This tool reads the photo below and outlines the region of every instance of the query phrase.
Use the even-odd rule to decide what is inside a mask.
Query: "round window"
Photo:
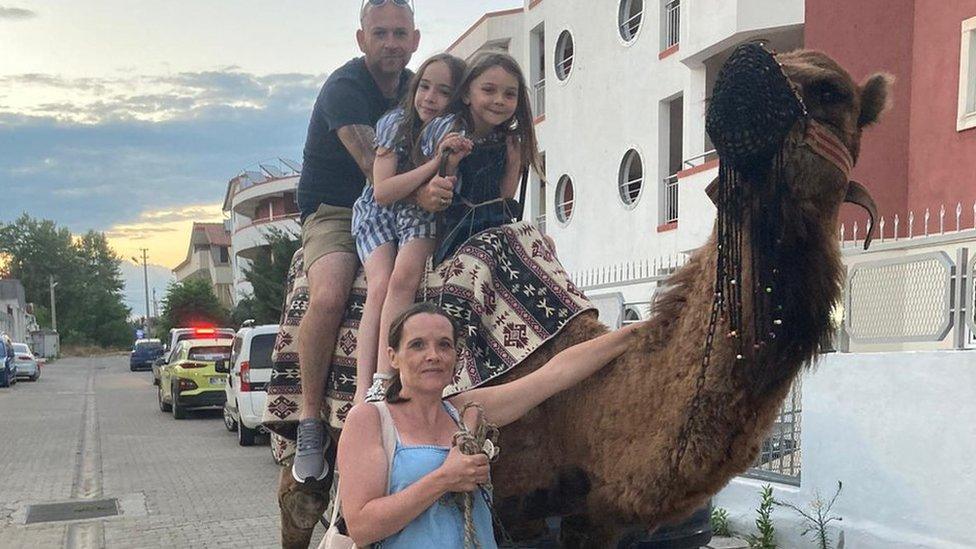
[[[636,150],[632,149],[625,154],[621,164],[618,176],[618,188],[619,196],[623,203],[628,206],[634,205],[638,201],[640,197],[643,185],[643,174],[642,161],[639,154]]]
[[[641,320],[641,315],[635,308],[631,307],[626,307],[623,312],[623,315],[621,321],[621,325],[628,325],[637,322]]]
[[[574,190],[572,180],[568,175],[564,175],[559,179],[556,190],[555,211],[558,220],[562,223],[568,223],[572,216],[574,204]]]
[[[621,37],[628,42],[636,38],[642,22],[644,8],[644,4],[643,0],[621,0],[618,15],[618,29]]]
[[[568,30],[564,30],[559,36],[556,44],[555,61],[555,69],[556,75],[559,80],[565,80],[570,74],[572,69],[574,56],[574,44],[572,36]]]

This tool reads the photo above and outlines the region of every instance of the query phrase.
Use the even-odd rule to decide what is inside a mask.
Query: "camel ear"
[[[883,112],[891,107],[890,95],[889,91],[894,82],[894,77],[886,73],[878,73],[869,77],[861,86],[861,110],[858,121],[858,127],[863,127],[876,123]]]

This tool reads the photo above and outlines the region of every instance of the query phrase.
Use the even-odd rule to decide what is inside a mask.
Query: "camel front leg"
[[[278,495],[281,523],[281,544],[283,549],[307,549],[310,543],[315,526],[323,516],[329,501],[329,493],[331,482],[331,475],[321,482],[301,484],[294,480],[290,466],[282,467],[279,482]]]

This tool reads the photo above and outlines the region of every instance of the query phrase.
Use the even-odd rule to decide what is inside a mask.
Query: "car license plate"
[[[224,378],[219,376],[215,376],[210,378],[210,384],[213,385],[220,385],[224,383]]]

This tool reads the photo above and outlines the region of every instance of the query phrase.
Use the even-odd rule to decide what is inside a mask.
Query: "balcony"
[[[300,235],[301,227],[299,223],[300,214],[294,213],[253,220],[249,220],[236,228],[232,236],[232,248],[237,256],[252,260],[257,256],[258,249],[268,244],[266,235],[270,229],[276,229],[296,235]]]
[[[686,35],[681,38],[681,61],[690,67],[698,66],[706,59],[736,44],[747,40],[766,37],[770,32],[801,29],[804,22],[804,0],[696,0],[692,5],[683,7],[690,11],[685,14],[690,23],[686,27]]]
[[[678,181],[678,175],[675,174],[663,179],[662,184],[663,197],[662,216],[662,226],[677,223],[679,212],[678,206],[679,202]]]
[[[275,179],[251,185],[236,192],[231,198],[231,209],[236,213],[248,217],[254,217],[254,213],[261,201],[269,197],[296,191],[299,177],[297,175],[280,179]]]
[[[664,8],[662,36],[663,41],[661,49],[663,51],[678,45],[680,38],[680,20],[681,4],[680,0],[671,0],[665,3]]]

